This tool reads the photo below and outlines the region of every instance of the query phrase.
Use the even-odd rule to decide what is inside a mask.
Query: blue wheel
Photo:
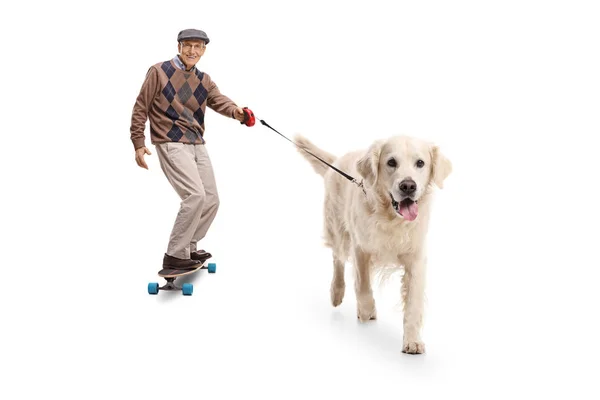
[[[216,264],[214,263],[209,263],[208,266],[208,272],[211,273],[215,273],[216,271]]]
[[[159,284],[157,283],[149,283],[148,286],[148,293],[151,294],[157,294],[159,291]]]
[[[192,295],[193,289],[193,285],[190,283],[184,283],[182,287],[183,296],[184,295]]]

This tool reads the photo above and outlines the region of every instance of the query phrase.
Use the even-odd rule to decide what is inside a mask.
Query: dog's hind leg
[[[357,315],[361,322],[364,322],[372,319],[376,319],[376,308],[371,285],[370,274],[370,267],[371,259],[370,255],[359,248],[354,248],[355,289],[357,302]]]
[[[344,297],[345,291],[345,281],[344,276],[345,266],[345,262],[340,259],[335,253],[333,256],[333,278],[331,284],[331,301],[333,306],[336,307],[342,303]]]
[[[331,248],[333,255],[333,276],[330,290],[331,302],[334,307],[339,306],[343,300],[345,292],[345,263],[348,258],[348,252],[349,238],[346,232],[339,228],[340,225],[335,213],[331,213],[325,212],[325,233],[326,245]],[[326,205],[330,199],[326,198]]]
[[[344,233],[335,235],[335,230],[329,228],[327,230],[330,240],[335,243],[332,247],[333,255],[333,275],[330,292],[332,305],[335,307],[339,306],[343,300],[345,292],[345,263],[348,257],[348,253],[347,249],[349,240]]]

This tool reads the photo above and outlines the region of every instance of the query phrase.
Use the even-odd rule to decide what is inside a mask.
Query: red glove
[[[240,123],[243,124],[249,127],[250,127],[254,126],[255,122],[255,117],[253,113],[248,107],[244,107],[243,109],[244,113],[244,121]]]

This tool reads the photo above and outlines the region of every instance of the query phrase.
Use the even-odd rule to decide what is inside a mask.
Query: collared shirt
[[[184,63],[180,60],[179,56],[175,56],[173,59],[174,64],[180,69],[186,71],[186,67]],[[195,65],[193,68],[188,72],[191,72],[195,69]]]

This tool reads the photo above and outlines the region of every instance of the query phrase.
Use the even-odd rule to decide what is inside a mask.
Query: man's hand
[[[143,168],[148,169],[148,167],[144,159],[144,155],[146,154],[151,155],[151,153],[148,148],[144,147],[140,147],[142,148],[138,148],[135,152],[135,158],[138,165],[139,166]]]
[[[234,118],[239,121],[242,122],[244,122],[245,116],[244,110],[240,107],[237,107],[234,112]]]
[[[239,121],[247,126],[250,127],[254,126],[255,122],[255,118],[254,114],[250,109],[246,107],[242,108],[239,107],[235,109],[234,114],[235,119]]]

